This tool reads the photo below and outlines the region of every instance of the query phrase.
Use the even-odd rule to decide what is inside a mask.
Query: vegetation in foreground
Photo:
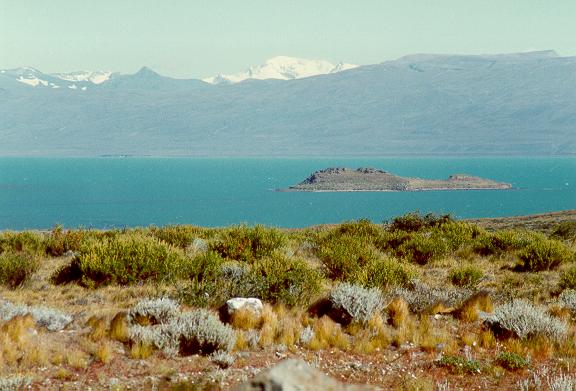
[[[576,221],[562,221],[540,232],[521,228],[492,229],[445,216],[409,214],[378,225],[367,220],[296,230],[241,225],[218,229],[184,226],[154,227],[106,231],[55,228],[49,232],[0,232],[0,389],[31,384],[45,389],[67,385],[78,388],[160,387],[166,389],[229,388],[273,362],[288,356],[299,356],[348,382],[373,384],[396,389],[456,389],[481,384],[488,389],[555,389],[554,382],[576,386],[576,378],[570,377],[576,365]],[[255,297],[265,302],[261,310],[246,308],[230,313],[224,312],[226,300],[236,297]]]

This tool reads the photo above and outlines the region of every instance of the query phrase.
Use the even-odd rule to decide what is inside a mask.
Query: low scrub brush
[[[385,306],[384,300],[381,291],[376,288],[367,289],[360,286],[347,283],[341,283],[330,292],[329,299],[333,312],[335,318],[344,323],[349,323],[353,321],[365,323],[369,321],[374,315],[382,311]]]

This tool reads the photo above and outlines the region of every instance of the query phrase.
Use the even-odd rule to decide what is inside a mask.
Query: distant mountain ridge
[[[245,71],[239,73],[228,75],[219,74],[215,76],[202,79],[202,80],[212,84],[226,84],[237,83],[249,79],[264,80],[269,79],[290,80],[326,74],[335,73],[350,69],[356,68],[358,65],[340,62],[336,65],[324,60],[312,60],[283,56],[278,56],[267,60],[264,64],[252,67]]]
[[[101,155],[224,156],[367,156],[395,154],[408,155],[511,155],[570,155],[576,153],[576,57],[562,57],[551,51],[475,56],[420,54],[372,65],[359,66],[345,71],[284,80],[270,79],[247,79],[240,82],[215,85],[199,80],[182,80],[165,77],[145,67],[133,75],[110,73],[60,74],[48,75],[32,68],[0,71],[0,155],[96,156]]]

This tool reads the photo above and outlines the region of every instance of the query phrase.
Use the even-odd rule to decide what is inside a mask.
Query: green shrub
[[[480,362],[472,359],[467,359],[457,356],[447,355],[436,361],[437,365],[448,368],[455,372],[462,373],[481,373],[481,366]]]
[[[367,287],[377,287],[382,288],[390,286],[404,286],[409,284],[417,275],[413,267],[405,264],[395,258],[381,257],[383,258],[378,258],[367,264],[365,270],[365,278],[356,282]]]
[[[222,234],[220,239],[210,245],[210,249],[218,253],[225,258],[246,262],[252,262],[263,257],[270,256],[277,250],[283,247],[287,242],[286,236],[278,230],[273,228],[268,228],[258,225],[251,227],[244,225],[227,228]]]
[[[85,240],[92,238],[96,238],[104,236],[103,232],[92,231],[80,229],[72,230],[64,230],[61,226],[57,226],[52,229],[46,241],[46,254],[53,256],[61,256],[69,251],[78,252]]]
[[[545,235],[537,232],[522,230],[504,230],[495,232],[479,235],[474,246],[474,251],[479,254],[484,256],[491,255],[498,255],[523,249],[533,242],[546,239]]]
[[[471,265],[466,266],[458,267],[452,269],[449,273],[449,278],[451,282],[455,285],[460,286],[475,286],[480,280],[483,276],[483,271],[475,266]]]
[[[527,245],[524,249],[519,252],[518,256],[522,264],[520,268],[527,271],[541,271],[554,269],[566,262],[573,260],[573,254],[568,247],[559,241],[551,239],[542,239],[540,240],[536,240]]]
[[[555,239],[564,240],[576,239],[576,221],[566,221],[557,225],[551,234],[551,238]]]
[[[321,272],[311,267],[306,261],[299,259],[292,259],[280,256],[276,256],[261,261],[253,265],[248,279],[257,280],[261,280],[260,284],[254,284],[260,291],[252,295],[271,303],[281,303],[288,306],[303,305],[307,305],[321,290],[324,284],[324,279]]]
[[[43,236],[40,234],[28,231],[20,232],[15,232],[8,231],[0,233],[0,253],[5,252],[26,252],[32,254],[44,254],[46,246]]]
[[[331,235],[322,239],[318,247],[317,254],[326,269],[328,277],[334,280],[343,281],[355,282],[363,279],[366,265],[376,262],[379,256],[373,245],[360,238],[348,235],[337,236]]]
[[[510,370],[514,370],[523,369],[530,365],[530,361],[518,354],[511,352],[501,352],[497,357],[495,361],[499,365],[504,368]]]
[[[436,215],[431,213],[423,215],[418,212],[412,212],[393,219],[388,228],[392,231],[399,230],[407,232],[417,232],[424,229],[429,228],[442,226],[444,224],[454,221],[450,215]]]
[[[361,238],[371,243],[379,239],[383,235],[384,231],[383,227],[375,224],[367,219],[360,219],[356,221],[351,221],[345,222],[341,224],[335,229],[330,232],[329,235],[340,235],[338,236],[346,235],[358,238]]]
[[[465,222],[458,221],[448,221],[435,228],[432,229],[432,234],[443,238],[445,242],[452,251],[456,250],[463,245],[472,244],[475,239],[485,234],[485,231],[476,225]]]
[[[24,252],[4,252],[0,254],[0,284],[1,284],[9,288],[15,288],[19,286],[29,279],[32,274],[38,270],[39,264],[38,258],[35,255]]]
[[[565,289],[576,289],[576,266],[573,266],[568,269],[564,271],[560,274],[560,280],[559,284],[560,288]]]
[[[151,235],[171,245],[184,249],[188,247],[193,241],[197,237],[203,233],[203,229],[198,227],[187,225],[168,225],[170,226],[158,227],[150,226],[149,231]]]
[[[99,285],[114,284],[126,285],[148,280],[153,281],[168,281],[189,276],[192,269],[192,261],[186,257],[182,251],[161,241],[157,238],[146,236],[140,233],[126,233],[115,237],[88,241],[84,243],[78,255],[69,266],[59,271],[55,277],[55,281],[64,282],[58,277],[67,273],[74,277],[79,277],[83,285],[94,287]]]
[[[416,233],[411,238],[400,245],[396,250],[396,255],[406,258],[410,261],[421,265],[425,265],[432,260],[439,259],[448,254],[449,248],[443,238],[437,235],[427,235],[420,233]]]

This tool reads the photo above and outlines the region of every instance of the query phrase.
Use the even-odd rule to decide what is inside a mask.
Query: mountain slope
[[[558,56],[548,52],[491,56],[453,56],[419,55],[336,73],[294,80],[249,80],[235,84],[213,85],[197,80],[180,80],[167,78],[145,69],[134,75],[122,75],[80,93],[69,89],[22,88],[0,81],[0,155],[100,155],[104,154],[199,155],[367,155],[402,154],[575,154],[576,147],[576,58]]]

